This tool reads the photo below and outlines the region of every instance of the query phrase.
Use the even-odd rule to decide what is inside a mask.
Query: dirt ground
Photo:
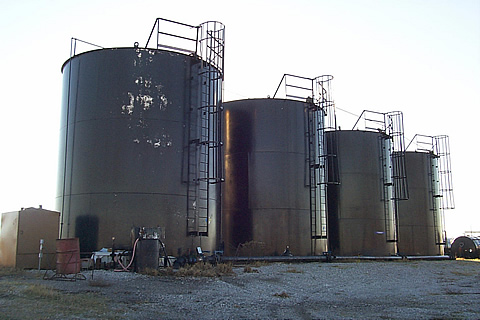
[[[150,275],[104,270],[82,272],[86,279],[74,281],[44,280],[45,272],[2,270],[0,274],[0,319],[261,319],[480,319],[480,261],[454,260],[432,261],[415,260],[411,261],[361,261],[345,262],[277,263],[230,266],[231,274],[219,276],[182,276],[178,273]],[[48,271],[47,276],[52,275],[52,271]]]

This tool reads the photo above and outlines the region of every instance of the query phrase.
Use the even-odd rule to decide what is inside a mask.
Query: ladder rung
[[[286,95],[286,97],[299,99],[303,99],[302,100],[306,98],[304,97],[292,95]]]
[[[286,84],[286,87],[290,87],[300,89],[311,91],[313,89],[311,88],[307,88],[299,86],[294,85]]]
[[[365,121],[368,121],[380,123],[384,124],[385,123],[384,120],[369,119],[365,118]]]

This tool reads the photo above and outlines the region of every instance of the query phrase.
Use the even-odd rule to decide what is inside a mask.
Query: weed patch
[[[245,266],[243,272],[246,273],[259,273],[258,269],[255,269],[249,266]]]
[[[23,293],[28,297],[35,299],[61,300],[62,300],[62,296],[58,291],[48,287],[41,285],[32,284],[27,287],[23,290]]]
[[[215,266],[208,264],[197,263],[191,266],[186,266],[188,267],[180,268],[177,272],[173,272],[175,276],[184,277],[218,277],[228,275],[234,275],[232,264],[219,264]]]
[[[271,263],[264,261],[255,261],[249,264],[250,266],[258,268],[261,267],[270,265]]]
[[[275,293],[274,295],[275,297],[284,298],[289,298],[290,296],[284,291],[280,293]]]
[[[466,272],[458,271],[454,270],[453,272],[452,270],[452,274],[459,276],[473,276],[477,275],[477,272]]]
[[[20,275],[24,273],[23,270],[16,269],[11,267],[0,267],[0,277],[5,276]]]
[[[145,268],[138,273],[151,276],[158,276],[160,275],[160,271],[158,269],[150,268]]]
[[[292,267],[288,267],[286,271],[288,273],[303,273],[303,271],[299,270],[295,269],[297,268]]]
[[[111,283],[108,282],[103,280],[90,280],[88,283],[89,286],[94,287],[107,287],[111,286]]]
[[[8,301],[12,308],[2,308],[2,319],[27,319],[38,318],[47,319],[51,318],[60,319],[74,316],[80,319],[93,318],[99,315],[105,315],[112,311],[107,307],[111,302],[102,296],[91,292],[74,294],[60,291],[44,285],[36,284],[28,284],[23,281],[8,281],[2,281],[0,288],[0,297]]]
[[[221,264],[217,264],[216,267],[217,271],[222,275],[230,275],[234,274],[233,267],[233,265],[229,263],[219,263]]]
[[[448,295],[458,295],[462,293],[458,290],[447,288],[446,290],[445,288],[445,293]]]

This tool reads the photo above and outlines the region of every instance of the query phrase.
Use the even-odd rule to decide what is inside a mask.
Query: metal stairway
[[[385,134],[379,137],[380,161],[382,172],[382,202],[384,207],[385,219],[385,233],[387,242],[397,241],[397,228],[396,209],[394,199],[394,192],[393,190],[394,186],[392,160],[392,139],[389,135]]]
[[[326,208],[326,193],[324,189],[325,176],[324,172],[325,166],[325,159],[321,151],[324,145],[323,124],[323,110],[313,103],[308,105],[307,114],[307,129],[305,133],[308,147],[307,161],[308,171],[308,185],[310,192],[310,205],[311,227],[311,239],[319,239],[326,238],[327,225]]]
[[[211,21],[195,26],[162,18],[157,18],[146,44],[147,48],[150,41],[156,37],[156,48],[174,51],[194,57],[194,61],[190,67],[191,76],[190,91],[190,105],[185,115],[187,131],[184,152],[184,171],[182,175],[183,182],[187,184],[187,212],[186,231],[189,236],[208,236],[210,219],[219,207],[220,195],[219,189],[215,184],[223,181],[223,177],[221,162],[221,131],[222,91],[224,63],[225,28],[221,22]],[[169,44],[159,42],[167,40]]]
[[[446,236],[444,228],[444,210],[455,208],[452,183],[449,137],[445,135],[429,136],[416,134],[411,141],[408,147],[415,142],[416,146],[416,151],[422,152],[426,152],[430,154],[430,164],[428,168],[429,184],[429,188],[430,198],[429,196],[430,210],[433,214],[433,218],[435,233],[435,240],[437,245],[446,245]]]
[[[220,162],[221,148],[221,125],[222,97],[224,38],[224,30],[223,25],[213,22],[208,22],[199,26],[197,40],[197,55],[200,62],[194,66],[198,83],[191,86],[198,92],[192,92],[193,99],[190,111],[188,161],[187,230],[187,234],[194,236],[209,236],[210,206],[216,202],[216,184],[223,181]]]
[[[331,115],[328,119],[335,119],[334,104],[330,94],[330,82],[334,76],[325,75],[314,78],[308,78],[285,73],[273,97],[276,97],[283,82],[285,87],[285,98],[305,102],[305,121],[306,165],[307,171],[305,177],[305,185],[309,188],[310,206],[310,215],[311,251],[313,255],[317,250],[317,239],[327,239],[328,232],[327,223],[327,184],[333,182],[329,180],[329,177],[338,177],[338,173],[330,172],[333,167],[329,167],[327,164],[330,157],[336,158],[336,154],[327,154],[327,148],[325,130],[335,130],[335,124],[324,125],[327,115]],[[333,179],[337,184],[339,179]]]
[[[408,190],[405,160],[405,146],[403,120],[403,113],[398,111],[385,113],[364,110],[351,130],[359,129],[361,124],[359,120],[364,119],[364,130],[376,131],[380,133],[379,140],[379,160],[382,171],[381,179],[382,189],[382,199],[384,208],[385,220],[385,233],[387,242],[397,242],[397,201],[402,200],[408,200]]]
[[[446,239],[444,236],[444,221],[443,211],[441,208],[442,195],[440,186],[439,167],[439,160],[440,156],[432,152],[430,155],[430,164],[428,168],[430,201],[430,211],[432,212],[435,232],[434,231],[436,245],[445,245]],[[437,232],[438,230],[442,230],[442,232]]]

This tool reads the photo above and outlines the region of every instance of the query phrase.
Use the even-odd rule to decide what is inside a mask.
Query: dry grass
[[[288,267],[286,271],[288,273],[303,273],[303,271],[299,270],[295,269],[297,268],[292,267]]]
[[[52,288],[42,285],[35,284],[31,284],[26,287],[23,291],[23,295],[36,299],[43,299],[47,300],[51,302],[57,302],[77,308],[81,309],[90,308],[94,310],[102,310],[107,307],[107,301],[96,294],[90,292],[78,294],[74,294],[62,292]]]
[[[88,283],[89,286],[94,287],[100,287],[100,288],[104,287],[108,287],[112,285],[112,284],[106,281],[102,280],[90,280]]]
[[[469,277],[470,276],[474,276],[480,274],[477,272],[472,271],[470,272],[466,272],[458,271],[454,270],[453,272],[452,270],[452,274],[459,276],[465,276]]]
[[[216,268],[221,275],[232,275],[234,274],[233,269],[233,265],[229,263],[221,263],[216,265]]]
[[[281,298],[287,298],[291,296],[289,295],[284,291],[280,292],[282,293],[275,293],[273,296]]]
[[[462,294],[459,290],[455,289],[453,289],[447,288],[446,290],[445,288],[445,293],[448,295],[457,295]]]
[[[6,267],[0,266],[0,277],[3,276],[19,275],[23,273],[23,270],[16,269],[11,267]]]
[[[244,273],[259,273],[259,270],[257,269],[253,269],[253,268],[249,266],[245,266],[243,270]]]
[[[258,260],[260,261],[255,261],[249,264],[250,266],[258,268],[260,267],[267,266],[271,264],[270,262],[262,261]]]
[[[178,271],[174,272],[174,275],[180,277],[218,277],[228,275],[234,275],[232,264],[218,264],[215,266],[208,264],[198,263],[191,266],[184,267],[179,269]]]
[[[138,272],[141,274],[152,276],[159,276],[160,274],[160,273],[159,269],[150,268],[146,268]]]
[[[407,265],[412,268],[418,268],[420,267],[419,262],[418,260],[406,259],[403,259],[399,260],[390,261],[393,263],[403,264]]]
[[[48,287],[41,285],[31,284],[23,290],[23,293],[27,296],[36,299],[61,300],[62,300],[63,297],[58,291]]]
[[[179,269],[175,274],[176,276],[183,277],[214,277],[216,276],[216,272],[215,272],[213,267],[209,264],[204,264],[200,263],[191,266],[187,266]]]
[[[207,263],[198,263],[193,265],[188,265],[177,270],[175,270],[171,267],[164,268],[158,269],[146,268],[140,273],[151,276],[164,276],[187,277],[218,277],[228,275],[234,275],[232,264],[218,264],[215,266],[211,264]]]
[[[9,280],[2,279],[0,286],[0,304],[5,305],[7,302],[9,307],[2,309],[1,319],[32,319],[37,318],[48,319],[53,318],[58,319],[75,316],[80,319],[91,318],[95,318],[99,315],[104,315],[104,319],[113,319],[113,316],[108,317],[110,301],[100,295],[90,292],[74,294],[61,291],[51,288],[45,285],[29,283],[23,279]]]

